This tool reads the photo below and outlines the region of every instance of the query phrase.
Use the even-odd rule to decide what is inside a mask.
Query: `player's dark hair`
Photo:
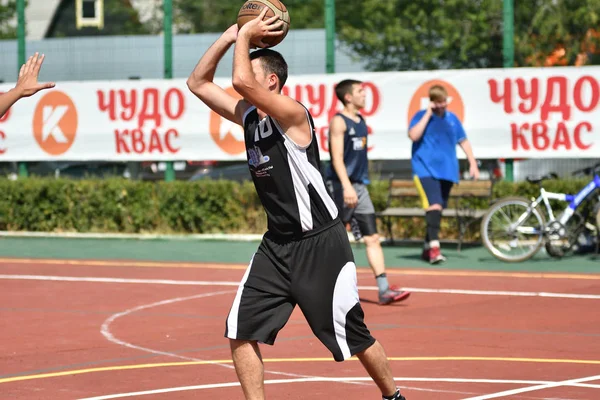
[[[345,94],[352,94],[353,86],[356,84],[362,84],[362,82],[357,80],[347,79],[341,81],[336,85],[335,92],[338,99],[346,106]]]
[[[279,52],[269,49],[260,49],[250,53],[250,60],[260,59],[263,69],[268,74],[274,73],[279,78],[279,90],[281,90],[287,81],[288,75],[288,67],[287,63],[283,57]]]

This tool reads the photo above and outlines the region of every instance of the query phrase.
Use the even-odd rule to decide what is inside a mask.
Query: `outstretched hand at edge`
[[[29,97],[41,90],[48,89],[55,87],[55,83],[52,82],[48,83],[39,83],[38,80],[39,73],[45,57],[42,53],[41,57],[37,52],[32,56],[30,56],[26,63],[21,67],[17,83],[15,87],[18,90],[21,97]]]

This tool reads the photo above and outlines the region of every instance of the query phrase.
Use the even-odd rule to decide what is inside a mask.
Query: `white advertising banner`
[[[428,104],[427,92],[430,86],[439,83],[448,89],[450,102],[449,109],[458,115],[464,126],[477,158],[600,158],[600,68],[596,67],[455,70],[290,76],[284,92],[306,105],[314,117],[323,160],[329,158],[327,147],[327,126],[330,119],[342,106],[333,93],[335,83],[348,77],[366,82],[367,104],[363,112],[370,130],[369,145],[371,159],[410,159],[411,143],[407,136],[408,125],[413,115]],[[58,82],[56,88],[19,101],[0,121],[0,161],[85,160],[112,160],[116,161],[153,160],[244,160],[245,154],[241,128],[223,119],[211,111],[187,89],[184,79],[167,80]],[[216,83],[235,95],[229,79],[217,79]],[[7,91],[10,86],[0,84],[0,91]]]

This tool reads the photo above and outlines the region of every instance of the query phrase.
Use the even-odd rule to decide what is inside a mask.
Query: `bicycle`
[[[541,184],[544,180],[557,178],[556,174],[551,174],[540,177],[527,177],[528,182],[539,185],[540,195],[531,201],[521,197],[508,197],[501,199],[494,203],[483,217],[481,223],[481,236],[483,244],[492,255],[505,262],[520,262],[530,259],[544,246],[550,257],[561,258],[576,244],[579,237],[586,229],[594,229],[597,233],[597,227],[600,222],[599,198],[594,208],[595,218],[594,225],[587,223],[590,207],[584,207],[584,213],[577,212],[581,206],[600,186],[600,177],[597,173],[600,168],[600,163],[592,167],[593,177],[587,185],[576,194],[557,193],[546,191]],[[556,218],[550,204],[551,199],[569,204]],[[545,213],[538,208],[541,203],[545,206]],[[585,169],[574,172],[591,172]]]

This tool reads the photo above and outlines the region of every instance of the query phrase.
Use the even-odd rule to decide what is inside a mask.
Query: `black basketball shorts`
[[[318,230],[311,232],[301,239],[292,241],[278,241],[266,233],[243,278],[226,321],[225,336],[231,339],[250,340],[272,345],[278,333],[287,322],[296,304],[300,307],[314,334],[329,350],[336,361],[342,361],[370,347],[375,342],[364,322],[364,314],[359,301],[355,263],[344,225],[337,219],[332,223]]]

